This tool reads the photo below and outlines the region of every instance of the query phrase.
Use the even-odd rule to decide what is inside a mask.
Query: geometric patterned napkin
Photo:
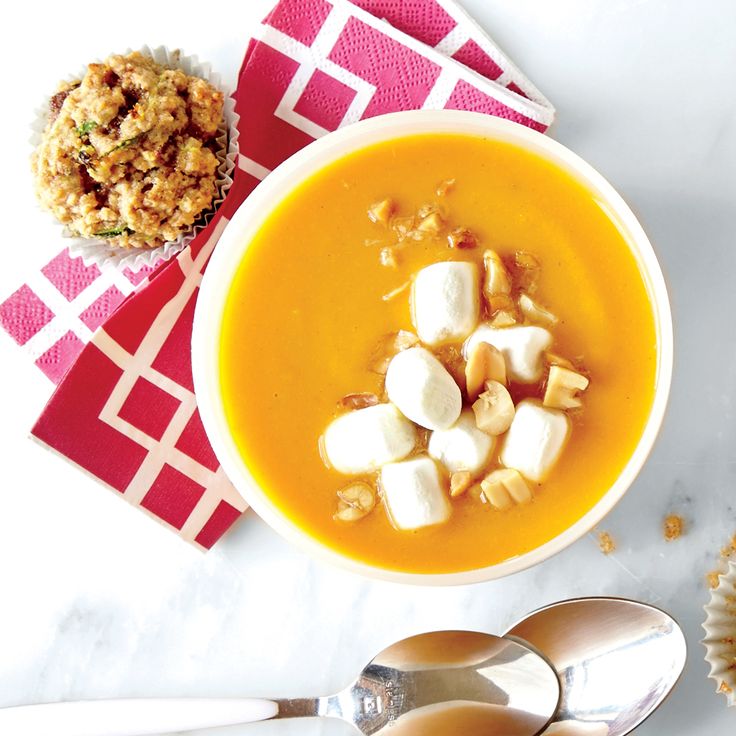
[[[57,387],[32,431],[33,436],[92,475],[127,500],[202,549],[211,547],[247,507],[225,476],[205,436],[193,392],[190,351],[192,320],[201,276],[222,231],[241,202],[274,167],[319,136],[364,118],[406,109],[467,109],[507,118],[544,132],[555,117],[552,106],[482,30],[452,0],[282,0],[258,27],[247,48],[234,97],[239,116],[240,154],[233,186],[214,218],[185,251],[155,270],[102,271],[62,252],[0,304],[0,323]]]

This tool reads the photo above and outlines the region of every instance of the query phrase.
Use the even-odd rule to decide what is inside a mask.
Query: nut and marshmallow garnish
[[[403,459],[413,450],[416,442],[416,427],[391,404],[385,403],[349,412],[338,417],[330,423],[323,436],[323,449],[328,463],[338,471],[345,474],[359,474],[379,469],[385,463]]]
[[[464,354],[467,360],[479,343],[484,342],[493,346],[504,354],[509,379],[521,383],[534,383],[541,378],[543,370],[543,355],[552,343],[552,335],[547,329],[532,325],[516,326],[499,329],[484,324],[479,326],[466,341],[464,347]]]
[[[469,410],[464,410],[455,424],[450,429],[434,431],[429,438],[428,447],[428,452],[431,457],[439,462],[451,473],[462,471],[470,471],[473,475],[482,470],[488,463],[491,453],[495,446],[496,439],[477,427],[473,412]]]
[[[509,468],[501,468],[491,472],[482,480],[480,485],[484,496],[491,505],[500,510],[506,510],[516,504],[522,504],[529,503],[532,499],[532,494],[527,484],[517,469]]]
[[[558,317],[530,296],[538,291],[541,264],[533,254],[519,251],[505,261],[494,249],[482,251],[483,269],[468,261],[441,261],[420,269],[413,279],[409,304],[417,335],[402,330],[382,338],[367,368],[382,377],[389,403],[378,403],[382,391],[349,393],[337,403],[340,409],[352,409],[331,421],[321,440],[324,460],[342,474],[364,475],[338,490],[335,521],[354,523],[375,510],[379,496],[394,528],[411,531],[449,521],[453,504],[483,502],[499,512],[533,501],[532,484],[542,483],[560,458],[573,428],[568,412],[580,409],[589,380],[570,360],[550,351]],[[391,250],[391,265],[398,267],[394,251],[430,237],[440,241],[446,234],[449,249],[474,249],[481,243],[467,228],[455,227],[442,206],[424,205],[415,215],[397,217],[394,200],[382,199],[368,209],[369,218],[394,236],[395,242],[381,251]],[[384,300],[403,298],[408,281],[385,296]],[[436,194],[444,198],[453,181]]]
[[[542,482],[561,455],[571,430],[570,421],[565,413],[558,410],[545,408],[534,400],[522,400],[516,407],[515,415],[507,434],[500,456],[501,462],[508,468],[515,468],[526,478],[537,483]]]
[[[413,530],[446,522],[451,514],[451,506],[437,466],[433,460],[427,457],[420,457],[413,459],[384,465],[380,474],[380,486],[383,492],[383,498],[390,518],[395,527],[402,530]]]
[[[477,325],[479,315],[478,272],[476,264],[467,262],[442,262],[425,267],[419,271],[413,283],[411,301],[413,321],[420,339],[423,343],[432,346],[449,341],[459,341],[465,339]]]
[[[414,347],[400,352],[392,358],[386,374],[385,385],[389,400],[409,419],[417,424],[430,430],[447,429],[453,425],[460,415],[462,404],[462,397],[458,385],[440,361],[429,351],[422,347]]]

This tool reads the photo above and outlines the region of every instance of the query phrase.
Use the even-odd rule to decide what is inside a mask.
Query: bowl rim
[[[517,573],[552,557],[588,533],[613,509],[634,482],[652,449],[664,418],[672,380],[673,360],[673,332],[671,311],[665,280],[652,245],[633,212],[609,182],[588,163],[560,143],[523,125],[481,113],[451,110],[422,110],[391,113],[361,121],[326,135],[297,152],[271,172],[241,204],[225,228],[203,276],[195,310],[192,338],[192,364],[195,393],[205,431],[227,477],[255,512],[280,535],[318,559],[373,579],[421,585],[459,585],[482,582]],[[388,569],[362,562],[333,549],[298,526],[272,502],[249,471],[229,431],[219,385],[219,345],[223,311],[235,271],[251,241],[274,208],[308,177],[348,154],[387,140],[431,133],[471,135],[514,144],[541,157],[568,172],[597,195],[602,206],[623,231],[646,286],[654,315],[658,347],[654,398],[647,421],[635,449],[616,480],[591,509],[567,529],[538,547],[490,566],[457,572],[423,573]]]

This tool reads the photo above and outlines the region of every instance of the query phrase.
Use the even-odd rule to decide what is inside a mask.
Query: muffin
[[[209,82],[161,64],[139,52],[109,57],[104,63],[90,63],[82,80],[63,84],[50,100],[48,122],[31,161],[39,200],[75,236],[106,241],[112,247],[130,249],[153,249],[187,234],[199,216],[211,206],[216,195],[218,162],[216,139],[223,115],[224,95]]]

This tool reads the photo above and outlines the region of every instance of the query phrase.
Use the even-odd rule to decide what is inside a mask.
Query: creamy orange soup
[[[640,437],[653,401],[657,353],[654,317],[642,276],[621,232],[588,189],[544,159],[511,145],[469,136],[436,134],[409,137],[369,147],[328,166],[305,182],[274,210],[247,250],[231,286],[223,320],[220,361],[222,394],[231,431],[250,471],[270,497],[296,525],[335,550],[366,563],[397,570],[427,573],[454,572],[487,566],[530,551],[561,533],[592,508],[619,475]],[[383,377],[372,369],[376,346],[387,333],[413,329],[407,292],[387,301],[382,298],[429,264],[443,260],[475,260],[481,267],[485,247],[511,259],[516,251],[532,252],[542,264],[536,299],[558,316],[552,351],[581,361],[592,381],[584,396],[584,410],[572,413],[573,431],[564,452],[547,480],[534,488],[534,501],[500,512],[468,494],[452,501],[453,513],[449,523],[412,532],[395,530],[380,502],[363,520],[349,524],[335,522],[336,491],[352,479],[324,465],[317,440],[338,413],[337,400],[353,392],[383,393]],[[442,202],[452,226],[466,226],[478,237],[479,247],[467,250],[449,249],[445,239],[428,239],[402,248],[397,267],[382,266],[378,253],[393,238],[365,215],[369,205],[388,196],[396,203],[399,216],[436,201],[439,182],[456,180]],[[541,387],[510,386],[515,401]]]

